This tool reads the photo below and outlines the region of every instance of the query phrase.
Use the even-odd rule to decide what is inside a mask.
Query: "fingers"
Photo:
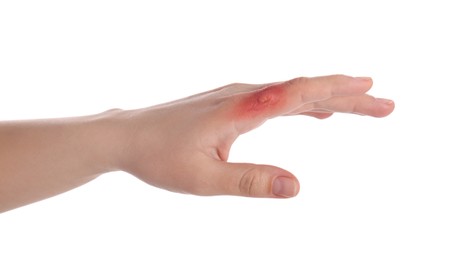
[[[214,166],[209,168],[208,181],[207,180],[208,187],[200,189],[201,195],[231,195],[251,197],[282,198],[287,198],[296,196],[300,188],[298,180],[290,173],[282,169],[273,166],[265,165],[260,165],[241,163],[229,163],[218,161],[213,161]]]
[[[395,105],[393,101],[385,99],[379,98],[375,98],[369,95],[363,95],[361,96],[335,97],[324,101],[307,104],[301,107],[297,110],[292,112],[291,114],[308,114],[326,112],[334,112],[349,113],[372,116],[375,117],[383,117],[389,115],[394,109]]]
[[[277,83],[259,88],[249,92],[245,92],[237,95],[230,113],[236,123],[236,128],[240,134],[248,131],[258,126],[265,121],[270,118],[288,114],[307,104],[327,100],[336,97],[359,95],[366,93],[372,87],[372,80],[369,78],[356,78],[340,75],[311,78],[298,78],[285,82]]]
[[[343,96],[358,95],[366,93],[371,88],[373,83],[371,78],[365,77],[351,77],[343,75],[331,75],[333,76],[328,76],[309,78],[303,78],[305,77],[298,78],[288,81],[288,83],[291,87],[296,88],[301,99],[301,103],[315,102],[324,100],[339,96]],[[294,104],[298,106],[302,104]]]

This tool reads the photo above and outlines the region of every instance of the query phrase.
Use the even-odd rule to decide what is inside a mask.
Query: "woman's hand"
[[[256,197],[282,198],[295,196],[299,191],[299,181],[290,173],[274,166],[243,163],[227,163],[228,157],[231,146],[238,136],[259,126],[267,120],[277,116],[290,115],[306,115],[321,119],[327,118],[335,112],[359,114],[377,117],[388,116],[394,110],[394,103],[390,100],[375,98],[365,93],[372,87],[372,80],[368,78],[356,78],[339,75],[312,78],[298,78],[288,81],[261,85],[233,84],[176,101],[144,109],[120,112],[120,116],[124,123],[124,136],[116,168],[129,172],[151,185],[172,191],[202,195],[218,195],[223,194]]]
[[[8,210],[56,195],[84,184],[107,172],[118,170],[126,171],[152,185],[172,191],[202,195],[215,195],[224,194],[244,196],[281,198],[295,196],[299,190],[299,183],[291,173],[273,166],[242,163],[227,163],[230,147],[239,135],[256,128],[270,118],[285,115],[306,115],[322,119],[328,117],[335,112],[353,113],[381,117],[391,114],[395,104],[389,100],[375,98],[365,94],[372,86],[372,79],[341,76],[328,76],[315,78],[299,78],[284,82],[260,85],[234,84],[169,103],[138,110],[111,110],[97,115],[72,118],[0,122],[0,212]]]

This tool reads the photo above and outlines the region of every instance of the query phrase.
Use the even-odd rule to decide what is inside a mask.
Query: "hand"
[[[154,186],[173,191],[201,195],[231,195],[278,198],[295,196],[299,191],[299,182],[290,172],[273,166],[242,163],[227,163],[228,157],[231,146],[238,136],[259,126],[267,120],[281,115],[306,115],[321,119],[327,118],[335,112],[352,113],[380,117],[386,116],[394,110],[394,103],[389,100],[375,98],[365,93],[372,87],[372,80],[368,78],[355,78],[339,75],[311,78],[298,78],[284,82],[258,85],[242,84],[233,84],[176,101],[144,109],[121,112],[124,124],[123,148],[120,153],[117,168],[131,173],[137,177]]]

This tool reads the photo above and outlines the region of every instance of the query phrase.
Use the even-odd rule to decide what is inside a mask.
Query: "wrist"
[[[93,136],[90,140],[90,144],[93,148],[95,160],[95,165],[97,165],[99,173],[102,173],[121,170],[121,163],[124,159],[124,152],[127,141],[127,136],[125,128],[126,125],[127,111],[119,109],[113,109],[89,117],[89,133]]]

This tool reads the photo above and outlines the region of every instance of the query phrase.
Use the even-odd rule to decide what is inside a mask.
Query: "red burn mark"
[[[240,101],[238,105],[237,112],[237,117],[242,118],[253,118],[259,116],[267,117],[271,116],[284,106],[285,102],[284,103],[285,85],[282,83],[278,84],[269,86],[249,94]]]

